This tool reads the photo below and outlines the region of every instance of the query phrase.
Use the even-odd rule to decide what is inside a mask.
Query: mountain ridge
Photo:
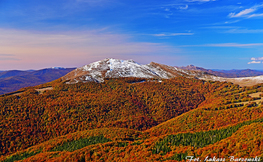
[[[106,78],[133,77],[142,78],[152,78],[160,80],[163,79],[169,79],[180,76],[191,78],[195,78],[208,81],[232,82],[241,86],[251,86],[259,83],[263,83],[263,75],[250,77],[246,77],[232,78],[217,76],[221,74],[220,72],[216,72],[202,68],[191,65],[182,68],[174,66],[170,66],[153,62],[149,64],[143,65],[139,64],[132,60],[124,60],[109,58],[102,60],[85,65],[76,69],[60,78],[68,84],[73,84],[81,82],[83,83],[90,82],[95,82],[100,83],[104,82],[105,77]],[[232,75],[231,73],[227,75]]]
[[[179,68],[187,70],[203,71],[220,77],[231,78],[249,77],[258,76],[263,75],[263,71],[261,70],[243,69],[238,70],[238,69],[227,70],[213,69],[207,69],[200,67],[192,65],[187,65],[189,66],[182,66],[177,68]]]
[[[102,60],[91,63],[78,68],[70,68],[56,67],[38,70],[25,70],[27,71],[16,70],[4,71],[0,72],[0,94],[10,93],[24,87],[33,86],[51,81],[60,78],[67,83],[70,84],[81,82],[95,82],[99,83],[103,82],[107,78],[131,77],[144,78],[153,78],[158,80],[165,79],[170,79],[175,77],[182,76],[192,78],[196,78],[204,80],[218,81],[225,82],[223,81],[231,82],[237,84],[241,86],[251,86],[259,83],[263,83],[262,71],[256,70],[247,69],[243,70],[213,70],[195,66],[193,65],[189,65],[185,67],[171,66],[166,65],[153,62],[145,65],[142,65],[132,60],[126,60],[107,58]]]
[[[124,60],[108,58],[106,59],[88,64],[74,70],[61,78],[63,80],[68,82],[66,83],[90,82],[88,81],[103,82],[105,78],[109,78],[130,77],[147,78],[162,79],[169,79],[180,76],[190,77],[209,78],[214,77],[213,75],[209,75],[204,72],[185,70],[175,67],[156,63],[154,62],[145,65],[141,65],[132,60]]]
[[[3,94],[15,91],[25,87],[31,86],[35,86],[41,84],[52,81],[61,77],[62,76],[75,69],[76,68],[58,69],[46,68],[48,69],[43,69],[31,71],[12,70],[8,71],[0,72],[0,94]]]

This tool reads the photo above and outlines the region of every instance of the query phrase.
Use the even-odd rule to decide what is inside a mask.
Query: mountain
[[[27,71],[13,70],[9,70],[11,71],[6,71],[0,72],[0,79],[2,79],[15,76],[25,75],[31,73]]]
[[[138,78],[130,77],[104,78],[103,82],[79,82],[75,84],[64,84],[70,81],[60,79],[34,87],[23,88],[24,92],[17,95],[6,95],[0,96],[0,161],[8,162],[20,160],[25,161],[159,161],[186,161],[187,156],[199,157],[201,162],[206,158],[225,158],[228,162],[230,157],[238,158],[233,161],[252,161],[251,159],[258,159],[263,157],[263,107],[262,102],[263,84],[249,87],[241,87],[230,82],[206,81],[187,76],[180,76],[184,72],[171,70],[169,66],[154,64],[154,66],[166,71],[175,72],[178,76],[170,79],[163,79],[160,83],[154,78]],[[40,88],[54,87],[39,93],[35,91]],[[133,62],[130,66],[139,68],[143,65],[137,66]],[[146,68],[141,73],[150,75]],[[135,74],[134,71],[128,74]],[[93,68],[103,68],[97,66]],[[82,71],[86,76],[86,71]],[[249,160],[244,158],[252,158]]]
[[[190,78],[196,78],[204,80],[218,81],[225,82],[231,82],[237,84],[241,86],[251,86],[259,83],[263,83],[263,78],[262,76],[231,78],[236,75],[232,73],[239,73],[238,77],[246,74],[247,75],[256,75],[260,74],[260,71],[248,70],[239,71],[237,70],[218,72],[219,71],[208,70],[203,68],[190,65],[186,67],[175,67],[156,63],[152,62],[150,64],[144,65],[139,64],[132,60],[122,60],[109,58],[103,60],[92,63],[76,69],[73,68],[67,69],[59,67],[55,67],[47,69],[38,70],[22,71],[17,70],[7,71],[0,72],[0,94],[4,94],[18,90],[24,87],[33,86],[41,84],[60,78],[67,83],[70,84],[81,82],[85,83],[88,82],[93,82],[102,83],[106,79],[110,78],[131,77],[142,78],[155,79],[160,81],[162,79],[170,79],[175,77],[182,76]],[[219,77],[221,76],[229,76],[227,77]]]
[[[262,159],[263,155],[263,107],[262,103],[263,85],[263,76],[236,78],[226,78],[212,75],[198,67],[191,66],[188,70],[152,62],[146,65],[141,65],[132,60],[105,59],[84,66],[67,73],[66,69],[56,68],[45,69],[34,71],[5,73],[1,75],[3,80],[13,78],[7,82],[16,84],[26,82],[32,85],[37,80],[41,81],[57,77],[54,81],[31,87],[26,87],[17,92],[0,96],[0,161],[8,162],[17,160],[26,161],[179,161],[186,160],[187,156],[192,156],[203,160],[208,157],[227,159],[221,161],[229,161],[229,157]],[[238,85],[254,85],[256,86],[242,87]],[[58,78],[62,71],[67,74]]]
[[[23,71],[15,70],[0,72],[0,94],[3,94],[15,91],[20,89],[21,88],[30,86],[34,86],[48,82],[59,78],[63,76],[69,72],[75,69],[75,68],[60,69],[56,69],[48,68],[49,69],[45,69],[30,71]]]
[[[217,72],[223,73],[226,75],[222,77],[225,77],[233,78],[240,77],[249,77],[263,75],[263,71],[257,70],[246,69],[242,70],[236,70],[232,69],[234,70],[213,70]]]
[[[230,78],[248,77],[258,76],[263,75],[263,71],[257,70],[246,69],[242,70],[215,70],[207,69],[200,67],[198,67],[193,65],[189,65],[185,67],[184,66],[180,67],[177,67],[186,70],[190,70],[199,71],[208,72],[206,73],[212,74],[219,77]]]
[[[184,66],[180,67],[176,67],[178,68],[186,70],[190,70],[201,71],[206,71],[206,72],[210,71],[201,67],[198,67],[193,65],[189,65],[185,67]]]
[[[175,67],[160,64],[152,62],[146,65],[141,65],[132,60],[123,60],[108,58],[110,59],[106,59],[92,63],[76,69],[61,78],[69,83],[74,83],[83,82],[83,83],[92,81],[100,83],[103,82],[105,78],[111,78],[128,77],[147,78],[164,79],[168,79],[180,76],[192,77],[203,78],[209,78],[213,77],[213,76],[201,71],[200,72],[180,69]]]
[[[148,78],[160,80],[163,79],[169,79],[177,77],[182,76],[190,78],[195,78],[208,81],[208,80],[212,81],[231,82],[237,84],[241,86],[252,86],[263,82],[263,77],[261,76],[230,78],[217,76],[220,72],[216,72],[202,68],[191,65],[186,67],[175,67],[156,63],[152,62],[146,65],[141,65],[132,60],[122,60],[109,58],[103,60],[92,63],[76,69],[61,78],[64,81],[68,84],[92,82],[102,83],[105,79],[110,78],[130,77],[143,78]],[[232,74],[228,74],[232,76]]]

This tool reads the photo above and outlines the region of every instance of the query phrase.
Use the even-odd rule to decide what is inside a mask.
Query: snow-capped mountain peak
[[[52,67],[49,69],[65,69],[67,68],[61,67]]]
[[[219,77],[212,74],[207,73],[206,71],[202,71],[202,68],[197,67],[193,66],[188,66],[189,70],[184,68],[176,67],[160,64],[153,62],[146,65],[142,65],[132,60],[124,60],[109,58],[103,60],[92,63],[76,69],[69,73],[60,79],[65,80],[67,84],[72,84],[80,82],[97,82],[99,83],[104,82],[105,77],[106,78],[133,77],[142,78],[168,79],[180,76],[191,78],[196,78],[204,80],[221,81],[233,82],[242,86],[247,86],[254,85],[259,83],[263,83],[263,76],[252,77],[236,78],[229,78]]]
[[[76,69],[65,76],[61,79],[69,81],[66,83],[88,82],[92,81],[99,82],[104,82],[104,78],[110,78],[129,77],[150,78],[163,79],[167,79],[175,77],[180,76],[194,77],[197,72],[191,73],[190,71],[181,69],[174,67],[160,64],[152,62],[146,65],[142,65],[132,60],[124,60],[109,58],[103,60],[92,63]]]

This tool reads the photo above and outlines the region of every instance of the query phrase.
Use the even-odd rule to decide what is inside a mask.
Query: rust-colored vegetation
[[[263,110],[261,104],[237,104],[246,101],[258,100],[250,94],[263,91],[261,85],[250,87],[241,87],[230,83],[205,81],[180,77],[160,81],[152,79],[132,78],[106,79],[104,83],[93,83],[65,84],[59,80],[35,87],[22,89],[23,93],[15,96],[11,95],[0,97],[0,144],[1,154],[0,161],[13,161],[17,160],[30,161],[45,161],[49,160],[60,161],[144,161],[158,161],[162,160],[171,161],[178,161],[185,160],[185,156],[205,157],[210,156],[224,157],[229,156],[247,157],[262,156],[263,148],[263,136],[262,132]],[[46,87],[54,87],[39,94],[35,89],[42,89]]]

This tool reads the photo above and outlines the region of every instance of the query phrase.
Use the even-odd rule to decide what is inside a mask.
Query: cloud
[[[259,46],[263,46],[263,43],[252,43],[246,44],[232,43],[222,43],[220,44],[207,44],[207,46],[220,47],[244,47]]]
[[[250,8],[246,9],[243,10],[237,13],[230,13],[228,16],[231,18],[245,17],[250,18],[252,17],[263,16],[262,14],[250,14],[252,13],[258,10],[258,9],[263,7],[263,4],[259,5],[256,5]]]
[[[263,57],[256,57],[258,58],[252,57],[251,60],[252,61],[247,63],[250,64],[258,64],[263,63],[263,61],[262,63]]]
[[[201,28],[210,29],[228,29],[239,28],[235,26],[222,26],[218,25],[216,26],[211,26],[203,27]]]
[[[184,10],[188,9],[188,5],[183,6],[185,7],[180,6],[179,9]]]
[[[263,17],[263,13],[261,14],[253,14],[249,16],[248,17],[248,18],[259,17]]]
[[[170,34],[152,34],[153,36],[162,37],[176,36],[181,36],[186,35],[184,36],[189,35],[194,35],[194,33],[172,33]]]
[[[248,64],[260,64],[262,62],[260,61],[250,61],[252,62],[248,62]]]
[[[263,33],[263,29],[253,29],[255,30],[249,29],[231,29],[227,31],[224,32],[227,33]]]
[[[72,67],[78,67],[86,64],[95,61],[110,57],[125,59],[134,59],[134,57],[144,63],[148,63],[149,57],[156,61],[162,57],[161,53],[165,53],[168,55],[172,53],[179,53],[180,49],[176,48],[160,43],[138,42],[130,40],[133,38],[131,35],[119,34],[106,30],[73,31],[51,33],[53,32],[39,32],[18,30],[0,29],[0,51],[2,60],[9,58],[9,61],[0,62],[0,69],[20,69],[22,68],[27,69],[57,66]],[[11,58],[15,58],[20,59],[20,61],[12,62]],[[6,53],[10,53],[15,54],[15,57],[10,55],[3,55]]]
[[[111,3],[107,0],[76,0],[76,2],[81,3],[86,3],[92,5],[101,5],[107,3]]]
[[[215,1],[217,0],[185,0],[188,2],[206,2]]]
[[[234,33],[232,34],[237,33],[263,33],[263,29],[247,29],[237,26],[227,26],[221,25],[223,26],[216,25],[218,26],[213,26],[203,27],[203,28],[220,30],[220,32],[225,33]]]
[[[233,18],[234,17],[240,17],[246,15],[255,11],[257,10],[254,8],[249,8],[251,9],[246,9],[236,14],[235,13],[231,13],[230,12],[229,17]]]
[[[234,47],[241,48],[248,47],[259,46],[263,46],[263,43],[250,43],[246,44],[232,43],[219,43],[217,44],[211,44],[195,45],[189,45],[179,46],[182,47]]]
[[[0,57],[5,56],[14,56],[14,54],[0,54]]]
[[[13,54],[0,54],[0,60],[20,60],[14,57],[16,56]]]
[[[233,21],[226,21],[225,24],[231,24],[239,22],[241,20],[237,20]]]
[[[263,60],[263,57],[257,57],[259,58],[252,57],[251,60],[256,61]]]
[[[164,14],[165,18],[169,18],[176,13],[177,10],[186,10],[190,7],[186,4],[181,4],[182,3],[178,4],[169,4],[163,5],[161,6],[162,14]],[[156,13],[159,14],[161,13]]]

